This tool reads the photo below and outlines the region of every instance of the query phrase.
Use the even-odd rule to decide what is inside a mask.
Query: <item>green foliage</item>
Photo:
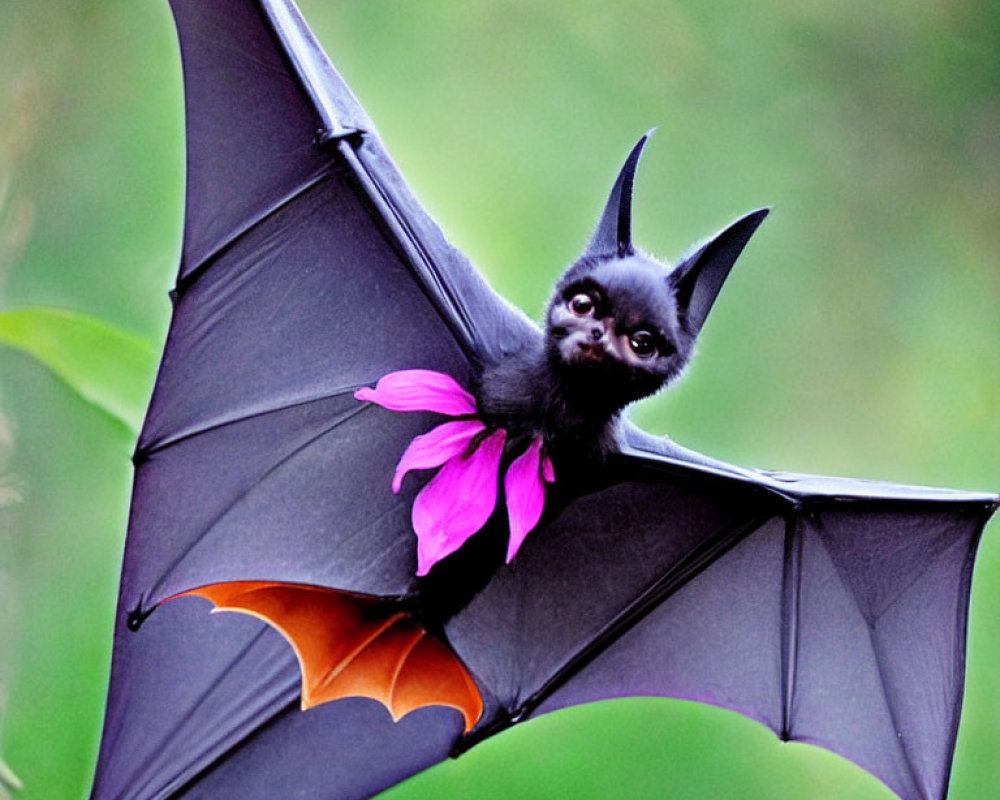
[[[13,771],[4,761],[0,756],[0,800],[9,800],[12,792],[23,789],[23,783]],[[6,703],[6,693],[2,684],[0,684],[0,732],[2,732],[3,715]]]
[[[307,18],[371,115],[401,168],[444,229],[506,295],[537,316],[553,278],[583,245],[623,156],[640,133],[658,124],[637,181],[635,236],[641,247],[671,257],[751,207],[774,205],[711,314],[694,364],[679,387],[635,410],[640,422],[685,444],[737,463],[977,489],[1000,489],[1000,314],[1000,225],[1000,5],[980,0],[731,3],[628,0],[617,2],[498,0],[422,3],[399,0],[300,0]],[[164,293],[175,273],[183,202],[183,109],[176,39],[166,0],[36,0],[0,4],[0,300],[3,308],[71,307],[151,341],[162,341],[170,309]],[[25,785],[17,800],[82,797],[88,789],[100,728],[130,476],[120,423],[78,398],[99,373],[120,417],[135,422],[152,376],[151,356],[122,357],[82,341],[63,345],[69,384],[11,348],[0,348],[0,503],[14,486],[23,501],[0,507],[0,680],[9,690],[2,754]],[[782,745],[759,726],[728,712],[668,700],[634,700],[574,709],[533,722],[389,791],[388,798],[617,797],[888,798],[878,782],[835,756],[801,745]],[[951,800],[980,800],[999,786],[1000,635],[1000,550],[995,523],[984,538],[974,580],[967,695],[952,782]]]
[[[130,435],[137,435],[148,400],[148,388],[157,363],[157,352],[147,341],[91,316],[60,309],[35,308],[0,312],[0,343],[22,350],[33,356],[51,370],[85,401],[99,408],[120,423]]]
[[[6,798],[11,796],[9,792],[24,789],[23,784],[20,780],[4,762],[0,759],[0,798]]]

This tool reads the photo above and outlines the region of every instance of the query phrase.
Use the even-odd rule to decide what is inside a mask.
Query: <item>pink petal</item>
[[[549,483],[555,482],[555,476],[554,467],[552,461],[546,454],[542,459],[541,464],[541,473],[544,480]]]
[[[547,481],[554,479],[551,463],[547,457],[543,460],[540,456],[542,441],[541,437],[536,437],[522,454],[512,462],[505,475],[504,484],[510,531],[510,535],[506,558],[507,564],[512,561],[528,533],[536,526],[542,515],[545,499],[545,490],[541,475],[548,471]]]
[[[405,474],[413,469],[428,469],[442,465],[450,459],[463,453],[473,438],[485,428],[485,424],[478,420],[446,422],[413,439],[398,463],[392,482],[392,491],[398,494]]]
[[[488,436],[468,458],[456,456],[449,460],[438,473],[416,496],[412,510],[412,523],[418,539],[418,576],[426,575],[434,564],[456,550],[471,536],[483,527],[495,508],[498,488],[498,471],[507,432],[501,429]]]
[[[449,375],[436,371],[415,369],[397,371],[386,374],[377,383],[375,388],[363,387],[355,391],[355,399],[374,403],[395,411],[431,411],[454,416],[476,413],[475,398]]]

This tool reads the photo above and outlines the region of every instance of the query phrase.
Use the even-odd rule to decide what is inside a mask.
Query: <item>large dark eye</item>
[[[654,336],[650,332],[643,330],[633,332],[629,339],[629,344],[633,352],[641,358],[647,359],[657,354],[657,347]]]
[[[584,317],[592,315],[594,311],[594,303],[592,298],[586,293],[579,293],[572,297],[568,305],[573,313],[578,316]]]

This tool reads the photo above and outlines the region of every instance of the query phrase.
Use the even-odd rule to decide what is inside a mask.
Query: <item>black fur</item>
[[[504,427],[510,434],[511,449],[522,449],[518,443],[539,433],[544,437],[546,449],[557,463],[600,460],[617,447],[616,429],[619,413],[628,404],[656,392],[679,375],[691,356],[695,336],[684,327],[685,309],[679,306],[669,268],[641,253],[622,256],[599,257],[586,255],[574,263],[557,283],[546,312],[544,341],[515,353],[482,371],[476,390],[481,415],[490,427]],[[592,321],[595,332],[607,322],[607,335],[617,338],[617,345],[592,358],[568,359],[564,351],[575,353],[588,345],[572,348],[565,343],[572,334],[561,322],[564,317],[580,331]],[[643,362],[621,356],[629,334],[642,330],[651,333],[657,344],[657,355]],[[567,310],[567,304],[579,293],[593,297],[595,307],[592,318],[579,318]]]
[[[508,452],[521,452],[525,440],[540,434],[562,480],[568,471],[582,474],[619,447],[617,431],[620,412],[629,404],[658,391],[675,379],[689,362],[699,332],[732,265],[768,211],[763,208],[742,217],[679,261],[674,270],[634,249],[631,233],[631,200],[636,167],[649,134],[644,135],[632,149],[615,182],[594,233],[582,256],[568,268],[556,285],[546,311],[544,336],[506,355],[501,361],[483,366],[473,386],[481,416],[489,427],[508,430]],[[577,309],[572,300],[579,295],[585,304]]]
[[[496,361],[480,365],[471,388],[476,396],[478,414],[492,431],[501,427],[507,431],[506,453],[501,470],[526,447],[531,437],[543,436],[545,453],[553,460],[557,481],[546,490],[546,515],[557,514],[560,507],[575,496],[601,484],[607,455],[619,449],[619,414],[628,404],[658,391],[675,379],[689,362],[698,333],[726,275],[748,239],[767,212],[763,209],[739,220],[681,260],[673,270],[636,250],[631,241],[631,192],[635,169],[647,135],[632,150],[618,177],[586,252],[558,280],[545,312],[544,332]],[[429,627],[440,626],[481,589],[504,560],[508,531],[505,515],[498,508],[485,527],[459,550],[436,565],[427,576],[419,579],[413,611]],[[642,330],[658,349],[656,358],[642,358],[628,343],[631,336]],[[593,306],[593,313],[573,313],[572,300],[582,293]]]

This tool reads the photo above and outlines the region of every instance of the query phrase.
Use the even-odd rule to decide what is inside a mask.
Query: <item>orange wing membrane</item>
[[[298,659],[302,675],[302,709],[346,697],[367,697],[384,704],[396,722],[411,711],[427,706],[442,705],[454,708],[464,716],[466,734],[475,726],[483,711],[482,697],[465,667],[449,649],[426,632],[413,617],[379,600],[312,585],[259,581],[238,581],[208,585],[176,596],[201,596],[216,605],[215,611],[233,611],[252,615],[272,625],[289,641]]]

